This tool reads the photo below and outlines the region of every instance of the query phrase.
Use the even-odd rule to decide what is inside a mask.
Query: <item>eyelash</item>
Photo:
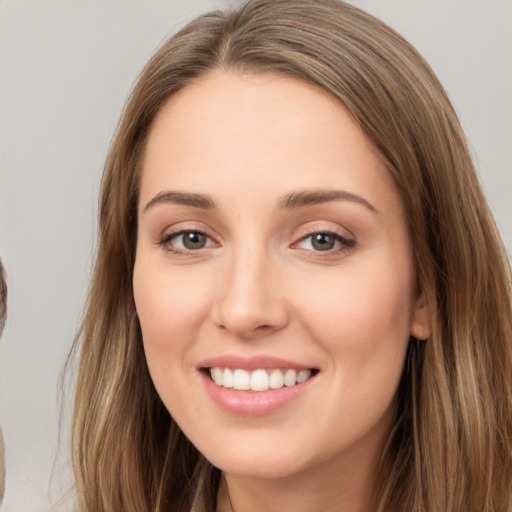
[[[180,255],[190,255],[195,252],[198,252],[202,249],[208,248],[213,242],[212,238],[202,231],[200,230],[189,229],[185,229],[174,232],[168,233],[163,234],[158,241],[158,245],[162,246],[166,250],[175,254]],[[171,242],[176,239],[187,234],[192,234],[204,236],[207,239],[206,246],[195,249],[183,249],[173,246]]]
[[[158,241],[158,245],[162,246],[166,250],[178,255],[190,255],[201,250],[210,247],[215,244],[211,237],[201,230],[187,229],[163,234]],[[349,239],[335,232],[326,230],[327,231],[317,231],[311,232],[301,237],[297,242],[293,243],[291,247],[295,248],[305,241],[309,239],[312,246],[314,243],[313,237],[318,236],[330,237],[338,247],[334,247],[326,250],[316,250],[313,248],[304,249],[318,257],[329,257],[345,251],[350,251],[356,247],[356,241],[353,239]],[[181,249],[172,245],[172,241],[187,234],[199,235],[206,238],[206,246],[193,249],[189,248]]]
[[[294,243],[291,247],[296,247],[301,243],[309,239],[311,245],[314,244],[313,236],[323,236],[332,238],[335,244],[338,244],[338,247],[334,247],[326,250],[305,249],[314,254],[317,257],[327,257],[335,255],[339,253],[351,250],[356,247],[356,241],[353,239],[349,239],[335,232],[325,230],[327,231],[319,231],[311,232],[299,239],[299,241]]]

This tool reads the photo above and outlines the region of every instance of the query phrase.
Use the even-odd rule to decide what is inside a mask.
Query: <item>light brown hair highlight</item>
[[[507,512],[512,507],[512,324],[510,267],[497,230],[481,190],[460,124],[445,92],[427,64],[411,46],[386,25],[358,9],[336,0],[251,0],[229,13],[214,12],[197,18],[164,44],[143,70],[127,104],[106,163],[100,198],[99,247],[85,317],[75,345],[80,361],[73,426],[73,462],[81,511],[117,511],[213,510],[219,474],[186,439],[160,401],[147,370],[132,294],[132,274],[135,255],[139,171],[148,132],[156,113],[172,95],[199,77],[218,67],[241,73],[274,73],[293,77],[316,85],[336,97],[355,118],[392,175],[403,201],[408,223],[419,290],[425,294],[432,313],[433,335],[427,340],[411,340],[397,401],[397,421],[383,455],[375,487],[375,511],[388,512],[403,510],[414,512]]]

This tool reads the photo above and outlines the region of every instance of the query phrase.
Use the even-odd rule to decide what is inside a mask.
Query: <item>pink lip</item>
[[[236,355],[225,355],[207,359],[198,364],[198,369],[218,367],[225,368],[237,368],[244,369],[249,371],[252,370],[270,368],[289,368],[301,370],[302,369],[310,369],[313,367],[295,362],[271,356],[263,355],[248,357],[244,357]]]
[[[316,379],[316,374],[305,382],[289,387],[285,387],[278,389],[270,389],[266,391],[256,392],[235,390],[216,385],[211,379],[206,369],[215,367],[226,368],[237,368],[249,370],[272,368],[312,369],[308,366],[279,358],[267,356],[242,357],[230,355],[211,358],[203,361],[197,367],[207,392],[214,402],[223,409],[231,413],[244,416],[261,416],[272,413],[287,405],[303,394]]]
[[[285,387],[278,389],[259,392],[239,391],[222,387],[215,384],[205,372],[201,372],[204,384],[208,393],[215,403],[225,410],[238,415],[249,416],[260,416],[272,413],[288,404],[301,395],[315,379],[315,375],[305,382],[289,387]]]

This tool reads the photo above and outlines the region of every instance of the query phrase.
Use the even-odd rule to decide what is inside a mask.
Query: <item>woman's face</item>
[[[318,89],[297,80],[269,75],[243,75],[217,70],[178,92],[160,111],[150,131],[141,177],[137,250],[134,274],[134,293],[149,370],[161,399],[188,438],[213,464],[230,473],[266,477],[287,476],[327,465],[363,467],[374,462],[393,423],[395,398],[410,334],[422,338],[428,329],[426,305],[416,293],[410,243],[400,199],[390,177],[357,124],[340,104]]]

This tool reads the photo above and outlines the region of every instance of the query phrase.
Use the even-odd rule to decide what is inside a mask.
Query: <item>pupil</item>
[[[326,251],[331,249],[334,247],[335,241],[333,237],[327,234],[323,233],[319,233],[314,235],[312,240],[312,244],[315,249],[321,251]]]
[[[205,247],[206,239],[203,234],[196,232],[190,232],[183,235],[183,243],[186,248],[191,249],[197,249]]]

